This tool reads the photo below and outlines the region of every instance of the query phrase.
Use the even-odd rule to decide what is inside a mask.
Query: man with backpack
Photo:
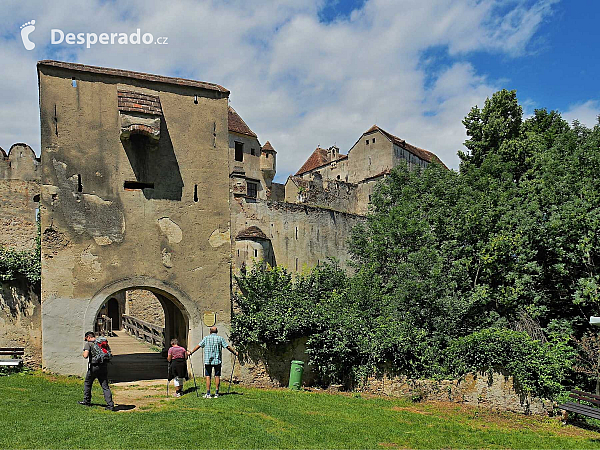
[[[78,403],[87,406],[91,406],[91,392],[93,381],[97,378],[103,390],[105,400],[107,404],[106,409],[114,412],[114,404],[108,382],[108,370],[107,365],[111,355],[109,346],[107,341],[102,343],[105,350],[99,345],[93,332],[89,331],[85,335],[84,340],[83,357],[88,359],[88,368],[84,383],[84,400]]]

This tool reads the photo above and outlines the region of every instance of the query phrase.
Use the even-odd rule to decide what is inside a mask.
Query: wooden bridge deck
[[[114,333],[118,336],[108,337],[113,357],[108,367],[109,373],[109,378],[111,382],[127,382],[141,380],[166,380],[167,376],[167,360],[159,353],[151,350],[149,345],[129,335],[125,331],[121,330]]]

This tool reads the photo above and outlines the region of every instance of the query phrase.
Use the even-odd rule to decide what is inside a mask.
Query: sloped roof
[[[228,127],[229,131],[250,136],[256,138],[257,136],[248,126],[235,110],[230,106],[228,108]]]
[[[295,175],[299,175],[310,171],[322,166],[330,163],[329,156],[329,150],[317,147],[301,168],[297,171]],[[332,161],[338,161],[347,158],[347,155],[338,154],[338,158]]]
[[[262,230],[255,226],[251,226],[239,232],[234,240],[253,239],[269,240]]]
[[[177,85],[196,87],[209,90],[217,91],[228,95],[229,91],[223,87],[217,84],[175,77],[169,77],[139,72],[94,66],[50,60],[42,60],[37,63],[37,66],[49,66],[84,72],[101,74],[105,75],[129,78],[152,82],[156,82]]]
[[[377,131],[379,131],[387,137],[394,143],[399,146],[407,150],[415,155],[420,158],[428,162],[435,160],[442,164],[446,169],[447,167],[436,155],[429,151],[415,146],[408,143],[404,140],[384,130],[375,124],[370,129],[366,131],[363,135],[371,133]]]
[[[298,175],[307,172],[325,164],[328,162],[328,150],[323,148],[317,147],[310,156],[307,160],[296,173],[295,175]]]
[[[270,151],[276,153],[277,153],[268,140],[262,147],[261,150],[266,151]]]

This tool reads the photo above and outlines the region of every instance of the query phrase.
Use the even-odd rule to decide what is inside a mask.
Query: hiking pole
[[[235,364],[237,356],[234,356],[234,363],[233,363],[231,375],[229,384],[227,393],[229,394],[231,386],[233,374],[234,372]]]
[[[170,362],[168,362],[168,366],[167,381],[167,399],[169,396],[169,380],[171,368],[171,366]]]
[[[190,367],[192,372],[195,389],[197,397],[199,397],[199,395],[196,382],[195,376],[193,368],[192,359],[190,354],[189,360],[190,362]]]

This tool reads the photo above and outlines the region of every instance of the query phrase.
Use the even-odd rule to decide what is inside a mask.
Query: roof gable
[[[228,127],[229,131],[250,136],[256,138],[257,136],[248,126],[235,110],[230,106],[228,108]]]

